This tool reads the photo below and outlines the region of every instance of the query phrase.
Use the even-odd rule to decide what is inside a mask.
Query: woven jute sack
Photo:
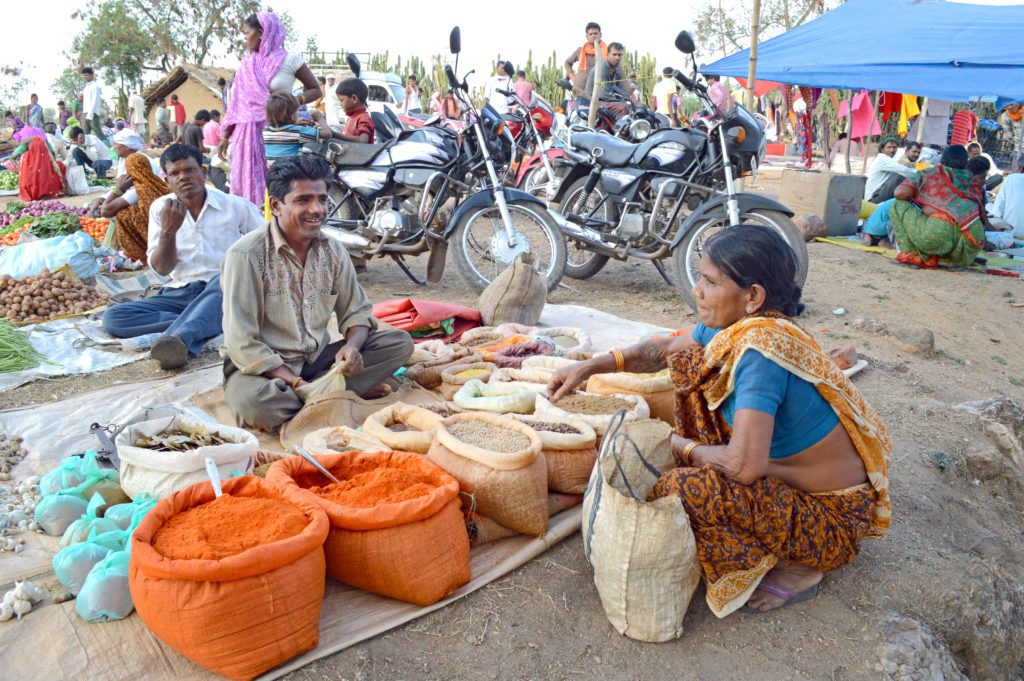
[[[467,506],[465,498],[469,496],[464,494],[463,509],[467,532],[470,538],[472,548],[478,546],[505,538],[520,534],[515,531],[501,525],[492,519],[475,512],[475,506]],[[582,494],[570,494],[548,493],[548,513],[550,518],[565,510],[581,505],[583,498]]]
[[[586,423],[577,419],[539,415],[521,416],[517,415],[513,417],[534,429],[541,441],[548,472],[548,486],[551,491],[566,494],[582,494],[587,487],[596,459],[597,433]],[[543,424],[553,424],[569,425],[577,433],[560,433],[544,429]]]
[[[506,323],[513,323],[534,326],[538,323],[547,298],[547,288],[544,276],[533,267],[534,257],[529,252],[518,256],[512,266],[501,272],[481,294],[477,306],[484,324],[490,326],[496,326]]]
[[[436,426],[441,420],[441,416],[424,408],[399,402],[384,408],[368,416],[362,427],[362,432],[383,442],[389,449],[426,454],[430,447]],[[413,430],[401,432],[392,431],[389,427],[395,424],[403,424]]]
[[[427,457],[458,480],[462,491],[474,499],[476,511],[517,532],[537,536],[545,535],[548,525],[547,490],[547,468],[541,449],[540,439],[532,429],[508,417],[486,413],[464,413],[445,419],[438,425],[433,443]],[[448,427],[462,422],[475,420],[520,433],[527,437],[529,444],[525,449],[509,453],[489,450],[461,441],[449,432]]]
[[[486,383],[495,369],[495,365],[485,362],[460,362],[445,368],[442,373],[439,391],[446,400],[453,401],[456,394],[465,384],[474,379]],[[470,371],[474,375],[459,375]],[[475,373],[481,371],[485,373]]]
[[[695,539],[679,497],[664,497],[648,503],[646,498],[661,474],[675,466],[670,447],[671,427],[658,420],[626,421],[621,411],[611,423],[604,439],[584,500],[582,530],[585,555],[593,570],[595,585],[607,617],[619,633],[641,641],[661,642],[682,636],[684,615],[700,578]]]
[[[454,349],[451,356],[419,363],[407,369],[406,374],[408,378],[426,389],[432,390],[440,386],[442,372],[449,367],[459,363],[469,363],[482,361],[481,357],[470,349],[458,347]]]
[[[605,395],[624,395],[629,394],[642,396],[648,404],[651,417],[674,426],[675,395],[669,369],[653,374],[614,373],[593,375],[589,378],[586,385],[587,392]]]

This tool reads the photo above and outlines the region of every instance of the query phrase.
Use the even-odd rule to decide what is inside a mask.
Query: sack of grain
[[[533,267],[534,257],[532,253],[523,253],[517,257],[512,266],[501,272],[481,294],[477,306],[484,324],[494,326],[506,323],[514,323],[528,325],[537,325],[547,299],[547,287],[543,276]]]
[[[482,326],[470,330],[466,332],[461,336],[457,345],[464,350],[469,349],[471,352],[475,352],[477,348],[491,344],[500,340],[510,334],[498,330],[494,327],[488,326]]]
[[[491,519],[476,512],[475,501],[472,496],[463,494],[463,513],[465,517],[466,529],[469,535],[471,546],[475,547],[501,539],[517,535],[519,533],[503,526]],[[582,503],[583,498],[582,494],[570,494],[548,493],[548,514],[550,518],[565,510],[575,507]],[[468,507],[466,502],[467,498],[471,501]]]
[[[555,356],[565,356],[570,354],[588,352],[591,347],[591,338],[584,330],[573,327],[544,327],[536,330],[533,335],[550,339],[556,345]]]
[[[596,448],[597,436],[593,428],[579,419],[516,415],[512,418],[534,429],[541,441],[542,452],[546,461],[548,473],[548,488],[555,492],[566,494],[582,494],[586,489],[596,458]]]
[[[362,426],[362,431],[384,443],[388,449],[426,454],[430,447],[436,425],[442,419],[438,414],[422,408],[399,402],[384,408],[368,417]]]
[[[603,395],[641,395],[647,403],[652,417],[674,426],[675,395],[669,369],[653,374],[617,373],[599,374],[589,377],[585,391]]]
[[[624,413],[619,413],[610,426],[602,446],[584,500],[582,532],[586,557],[593,569],[595,585],[608,619],[619,633],[641,641],[660,642],[681,637],[684,616],[700,578],[695,541],[687,515],[678,497],[665,497],[646,503],[647,494],[663,472],[675,467],[670,444],[672,428],[658,420],[624,421]]]
[[[256,437],[244,429],[199,420],[185,413],[169,417],[155,418],[128,426],[115,439],[121,461],[121,485],[131,499],[142,493],[148,493],[160,499],[196,483],[208,480],[204,461],[212,457],[223,480],[239,472],[247,474],[253,470],[253,460],[259,445]],[[218,438],[225,443],[194,447],[181,451],[158,451],[160,445],[138,446],[139,441],[157,442],[164,433],[191,432],[194,437],[203,437],[203,433]]]
[[[313,455],[323,455],[334,454],[345,451],[389,451],[391,448],[377,438],[362,431],[356,430],[346,426],[321,428],[306,435],[303,440],[303,447]],[[275,457],[275,461],[286,457],[287,455]]]
[[[300,457],[290,457],[273,464],[267,481],[312,501],[326,512],[331,528],[324,547],[328,577],[357,588],[423,606],[432,604],[448,596],[470,579],[469,542],[460,508],[459,482],[420,455],[406,452],[345,452],[316,458],[342,482],[333,485],[311,464]]]
[[[325,563],[323,547],[330,526],[326,514],[314,501],[275,487],[252,475],[222,480],[223,496],[216,500],[210,483],[196,483],[161,500],[146,516],[131,537],[130,591],[136,609],[145,626],[166,644],[203,667],[232,679],[251,679],[289,659],[314,648],[318,642],[318,623],[325,590]],[[220,524],[219,532],[209,528],[205,542],[175,542],[175,538],[201,527],[207,513]],[[251,523],[252,504],[261,509],[261,523]],[[192,558],[173,558],[179,555],[200,556]]]
[[[563,398],[557,403],[550,402],[546,395],[538,395],[535,412],[536,416],[548,416],[577,419],[591,426],[600,438],[603,436],[613,415],[620,409],[626,409],[626,421],[646,419],[650,416],[649,409],[643,397],[636,395],[608,396],[584,392],[576,392]]]
[[[461,363],[470,363],[482,361],[481,357],[468,348],[456,348],[449,357],[423,362],[410,367],[406,372],[406,377],[423,387],[432,390],[441,385],[441,374],[446,368]]]
[[[477,380],[481,382],[487,382],[491,374],[496,367],[492,363],[480,362],[473,363],[461,363],[448,367],[442,372],[440,388],[441,395],[447,400],[454,401],[455,394],[467,383],[472,380]]]
[[[547,499],[547,468],[541,449],[540,439],[532,429],[508,417],[478,412],[456,415],[444,420],[438,425],[434,442],[426,456],[459,481],[462,491],[473,496],[478,513],[491,518],[503,526],[521,533],[540,536],[546,533],[548,524]]]
[[[508,383],[501,383],[492,385],[473,379],[463,385],[454,396],[453,401],[459,407],[467,411],[481,411],[502,414],[516,413],[521,414],[528,414],[533,412],[537,392]]]

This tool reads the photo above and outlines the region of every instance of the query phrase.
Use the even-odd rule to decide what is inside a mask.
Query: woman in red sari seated
[[[884,423],[815,340],[790,319],[802,311],[800,288],[794,285],[795,262],[787,243],[773,230],[744,226],[725,229],[708,242],[700,268],[702,279],[694,289],[700,322],[691,334],[649,341],[565,368],[554,374],[548,390],[556,401],[595,374],[623,371],[649,374],[670,367],[677,398],[673,451],[680,467],[661,476],[650,497],[679,496],[691,522],[711,610],[720,618],[744,606],[756,611],[765,611],[814,596],[824,574],[852,563],[865,537],[885,537],[889,524],[888,469],[892,446]]]

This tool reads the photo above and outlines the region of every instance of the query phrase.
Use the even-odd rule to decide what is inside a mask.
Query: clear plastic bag
[[[77,494],[69,491],[62,491],[42,498],[36,507],[34,517],[36,521],[46,534],[53,536],[62,536],[69,526],[85,514],[88,507],[88,502]]]
[[[103,622],[125,618],[135,609],[129,589],[128,571],[130,556],[129,550],[111,552],[105,558],[95,565],[89,573],[76,599],[76,611],[81,618],[90,622]]]

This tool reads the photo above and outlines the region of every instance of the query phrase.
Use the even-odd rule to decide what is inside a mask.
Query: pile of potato
[[[0,317],[8,317],[12,323],[41,322],[86,312],[106,304],[109,295],[87,286],[75,277],[66,275],[62,272],[53,273],[45,269],[38,275],[16,280],[7,275],[0,277]]]

